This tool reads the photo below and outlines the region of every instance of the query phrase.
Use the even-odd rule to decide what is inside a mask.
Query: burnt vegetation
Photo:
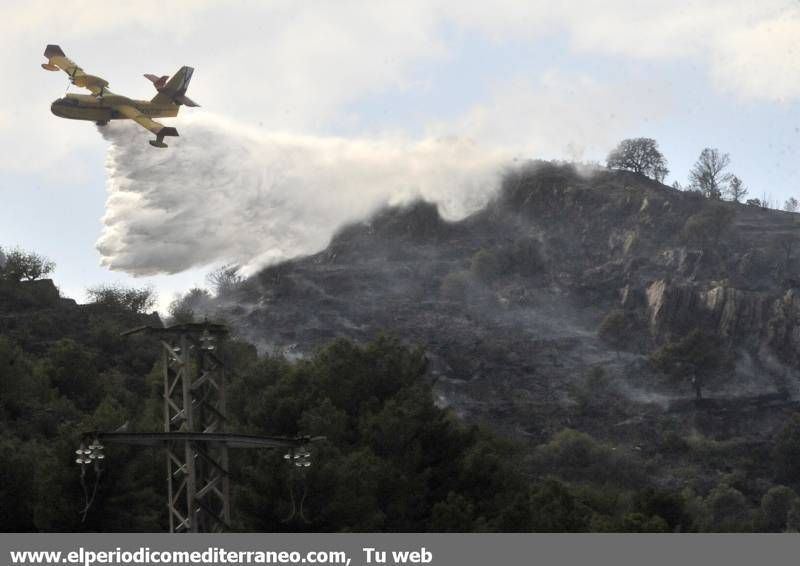
[[[272,531],[780,531],[800,529],[800,366],[797,229],[794,215],[742,203],[745,188],[725,173],[730,160],[712,150],[692,174],[692,190],[679,191],[661,184],[667,167],[653,140],[642,139],[619,145],[605,169],[535,161],[507,172],[493,202],[460,222],[444,222],[433,204],[422,202],[384,210],[368,220],[343,228],[321,253],[272,266],[249,278],[225,265],[209,275],[209,289],[193,289],[175,300],[165,318],[169,322],[209,320],[231,324],[236,337],[221,345],[230,381],[231,429],[249,433],[325,435],[328,440],[314,447],[313,466],[301,476],[286,467],[280,453],[245,451],[232,458],[236,529]],[[0,522],[1,530],[164,530],[163,455],[155,451],[109,448],[106,475],[85,524],[80,521],[82,494],[72,456],[81,431],[96,429],[158,430],[160,425],[158,346],[145,336],[122,338],[122,330],[161,322],[151,309],[152,291],[115,286],[93,288],[86,306],[62,297],[47,276],[54,267],[44,258],[19,250],[0,261]]]

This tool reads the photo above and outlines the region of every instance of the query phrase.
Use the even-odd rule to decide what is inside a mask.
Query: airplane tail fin
[[[150,101],[155,104],[168,104],[173,103],[179,105],[183,105],[195,107],[200,106],[185,95],[192,77],[194,69],[190,67],[184,66],[168,80],[164,77],[157,77],[153,75],[145,75],[145,77],[152,81],[159,93]]]

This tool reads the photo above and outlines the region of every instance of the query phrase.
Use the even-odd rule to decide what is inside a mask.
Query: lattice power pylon
[[[304,436],[292,438],[243,435],[226,432],[225,370],[223,361],[216,355],[216,344],[229,333],[224,325],[206,323],[182,324],[165,328],[143,327],[131,330],[123,334],[146,333],[156,335],[160,342],[162,358],[164,428],[162,433],[96,432],[86,433],[86,440],[93,439],[92,444],[103,448],[99,441],[166,447],[167,490],[170,532],[219,532],[230,530],[231,505],[228,448],[283,448],[287,450],[287,458],[298,466],[307,466],[309,453],[304,446],[314,439]],[[81,446],[78,461],[82,466],[89,463],[85,441]]]
[[[214,352],[216,341],[228,332],[222,325],[201,325],[185,324],[158,331],[162,353],[164,432],[211,433],[224,432],[226,420],[224,365]],[[230,488],[228,450],[226,443],[184,440],[167,442],[167,461],[168,505],[171,532],[218,532],[230,527]]]

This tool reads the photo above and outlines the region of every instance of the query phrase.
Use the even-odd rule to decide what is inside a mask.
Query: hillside
[[[800,406],[799,397],[796,215],[704,199],[632,174],[608,171],[580,172],[572,166],[534,163],[509,173],[495,199],[486,208],[459,222],[446,222],[429,202],[387,209],[365,221],[343,228],[323,252],[270,267],[247,280],[227,279],[216,294],[188,291],[173,315],[228,321],[237,336],[219,345],[229,381],[228,430],[267,435],[323,434],[329,440],[314,446],[313,466],[298,478],[276,451],[242,451],[231,457],[236,530],[273,531],[776,531],[800,529]],[[148,336],[121,337],[122,330],[162,322],[125,302],[104,301],[83,305],[62,297],[51,280],[20,281],[0,271],[0,522],[4,530],[107,531],[164,530],[163,453],[111,446],[95,499],[84,523],[80,512],[87,502],[73,461],[76,442],[86,430],[161,430],[159,346]]]
[[[429,372],[440,405],[451,407],[469,421],[484,422],[536,445],[565,427],[573,427],[630,449],[657,452],[666,428],[683,435],[702,434],[720,440],[743,437],[747,442],[766,443],[797,406],[799,321],[797,241],[800,216],[740,204],[708,201],[696,193],[680,192],[637,174],[600,170],[584,175],[571,166],[536,162],[509,174],[496,198],[483,210],[455,224],[442,221],[434,205],[422,202],[403,208],[389,209],[364,222],[343,228],[323,252],[266,269],[243,284],[235,296],[216,303],[214,310],[263,350],[300,358],[338,336],[365,342],[384,332],[425,348],[430,360]],[[652,365],[650,355],[661,346],[680,339],[695,328],[716,338],[733,363],[703,387],[703,401],[694,402],[695,392],[689,381],[669,379]],[[622,335],[611,341],[597,336],[602,319],[614,311],[625,319]],[[600,371],[602,380],[587,377]]]

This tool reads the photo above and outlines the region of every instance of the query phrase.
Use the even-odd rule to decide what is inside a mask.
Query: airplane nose
[[[50,106],[51,111],[54,115],[59,116],[58,108],[60,100],[56,100],[51,103],[51,108]]]

